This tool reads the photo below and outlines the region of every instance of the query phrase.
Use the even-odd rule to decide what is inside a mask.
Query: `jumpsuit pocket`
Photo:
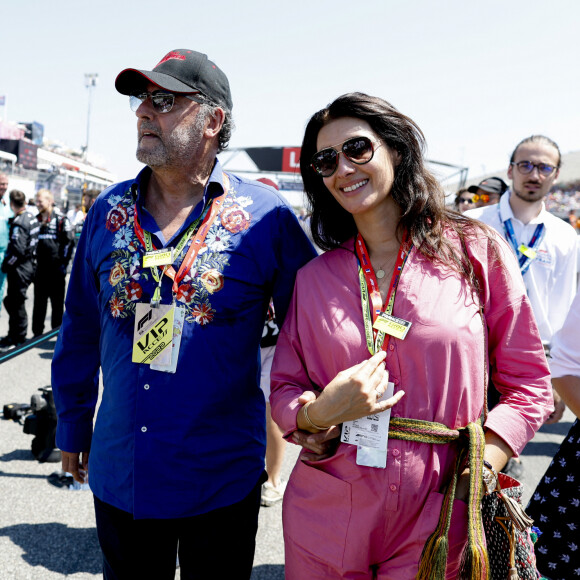
[[[348,529],[351,517],[352,503],[351,484],[298,460],[290,478],[284,495],[283,512],[284,536],[318,559],[329,564],[338,569],[342,567]]]

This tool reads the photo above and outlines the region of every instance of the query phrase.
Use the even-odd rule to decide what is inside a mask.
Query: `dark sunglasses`
[[[474,199],[470,198],[459,198],[459,203],[473,203],[474,201]]]
[[[521,161],[516,163],[512,162],[511,165],[515,165],[520,173],[525,175],[529,174],[533,172],[534,168],[537,168],[540,174],[543,175],[548,176],[552,174],[556,168],[555,166],[549,164],[541,163],[536,164],[528,161]]]
[[[174,105],[176,95],[172,93],[160,91],[156,91],[152,93],[148,92],[132,95],[130,97],[130,107],[133,112],[136,112],[140,105],[145,102],[148,97],[150,97],[154,110],[159,113],[167,113],[171,111]],[[199,103],[202,103],[201,93],[197,93],[182,95],[189,99]]]
[[[326,178],[332,176],[335,172],[338,166],[338,160],[341,152],[352,162],[358,165],[362,165],[371,161],[374,155],[374,151],[379,148],[381,144],[375,146],[370,138],[363,136],[351,138],[339,145],[332,147],[326,148],[318,152],[312,157],[311,164],[312,169],[321,176]]]

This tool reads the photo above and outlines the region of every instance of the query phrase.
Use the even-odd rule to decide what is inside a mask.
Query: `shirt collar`
[[[502,223],[509,219],[513,219],[518,221],[519,223],[523,223],[515,217],[509,201],[513,193],[510,187],[501,197],[499,204],[500,216]],[[546,202],[542,201],[542,208],[539,214],[528,223],[533,224],[537,224],[545,222],[545,216],[547,212],[545,208],[545,203]]]
[[[204,190],[203,198],[191,212],[181,228],[173,237],[179,236],[192,222],[200,216],[209,201],[221,195],[224,191],[224,174],[219,160],[216,158],[212,171]],[[155,226],[156,225],[150,213],[144,208],[144,191],[152,172],[151,168],[146,166],[139,172],[132,186],[132,194],[139,212],[141,226],[145,229],[156,235],[160,235]]]
[[[224,192],[224,172],[218,159],[216,158],[213,168],[205,188],[202,202],[204,207],[206,202],[210,199],[217,197]],[[152,173],[151,167],[145,166],[138,174],[133,185],[133,195],[135,200],[138,205],[139,209],[143,208],[143,191]]]

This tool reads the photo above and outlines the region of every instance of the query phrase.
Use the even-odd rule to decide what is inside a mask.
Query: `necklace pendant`
[[[376,276],[378,279],[382,279],[385,275],[385,274],[384,270],[380,269],[376,271]]]

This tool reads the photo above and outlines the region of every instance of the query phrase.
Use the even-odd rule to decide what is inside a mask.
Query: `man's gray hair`
[[[215,113],[216,108],[221,108],[224,112],[224,122],[222,127],[218,136],[218,154],[228,147],[232,132],[235,127],[231,111],[222,105],[217,105],[211,101],[204,95],[196,95],[196,101],[200,102],[202,118],[205,120],[208,116],[216,114]]]

